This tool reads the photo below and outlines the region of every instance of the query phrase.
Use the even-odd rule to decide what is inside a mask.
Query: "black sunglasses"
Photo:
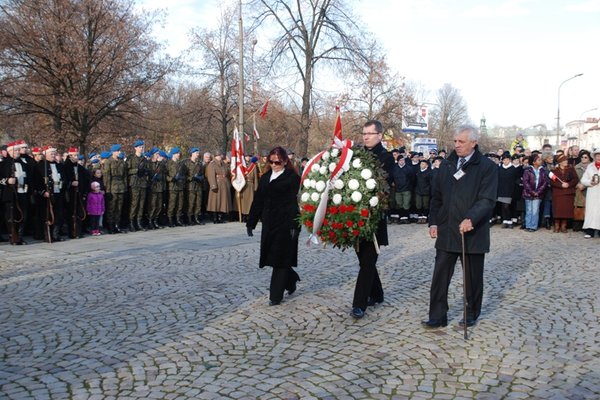
[[[278,165],[280,165],[284,162],[280,161],[277,161],[269,160],[267,161],[271,164]]]

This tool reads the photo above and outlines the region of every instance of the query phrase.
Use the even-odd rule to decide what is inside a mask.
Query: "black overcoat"
[[[465,233],[466,253],[475,254],[481,254],[489,252],[490,240],[489,222],[496,203],[498,180],[498,168],[495,163],[485,157],[476,149],[469,161],[463,166],[464,176],[457,180],[454,176],[457,171],[458,157],[454,150],[449,157],[440,164],[439,171],[435,176],[432,185],[432,198],[430,204],[429,226],[437,225],[438,234],[435,247],[448,252],[461,253],[462,249],[461,235],[459,231],[459,225],[465,219],[471,219],[474,229]]]
[[[381,143],[379,143],[371,149],[364,148],[374,154],[378,159],[382,168],[387,174],[386,178],[388,185],[391,185],[394,179],[393,175],[394,171],[394,167],[397,167],[392,154],[385,149]],[[379,221],[376,233],[377,242],[379,246],[385,246],[389,244],[387,228],[387,223],[384,215],[382,215],[382,219]]]
[[[259,183],[248,217],[246,226],[254,230],[260,218],[262,225],[259,267],[270,266],[278,268],[297,267],[298,237],[301,228],[298,221],[299,211],[297,198],[300,182],[300,178],[296,172],[286,168],[282,174],[270,182],[272,171],[267,172],[260,178]]]

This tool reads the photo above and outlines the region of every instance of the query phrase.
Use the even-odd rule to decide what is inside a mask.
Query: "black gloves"
[[[253,237],[253,229],[249,227],[247,227],[247,234],[249,237]]]

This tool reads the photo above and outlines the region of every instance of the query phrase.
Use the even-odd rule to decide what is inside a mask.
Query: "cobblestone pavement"
[[[390,226],[391,246],[384,248],[378,265],[386,294],[384,303],[368,309],[365,318],[355,321],[349,314],[357,267],[354,252],[301,246],[299,290],[277,307],[267,306],[270,270],[258,268],[259,235],[247,238],[242,224],[232,223],[97,237],[23,247],[0,245],[0,399],[103,399],[118,398],[183,399],[275,399],[502,398],[579,399],[600,397],[600,333],[598,239],[585,240],[580,234],[527,233],[519,230],[492,229],[492,252],[487,256],[484,306],[479,323],[470,330],[470,340],[465,341],[458,323],[462,310],[462,288],[459,268],[450,287],[450,326],[430,332],[421,327],[420,320],[426,318],[434,249],[424,226]]]

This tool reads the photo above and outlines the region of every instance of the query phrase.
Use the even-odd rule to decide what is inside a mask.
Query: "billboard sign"
[[[405,133],[426,134],[428,133],[428,112],[427,107],[423,105],[424,106],[418,106],[413,108],[408,116],[406,116],[403,122],[403,127],[402,131]]]

